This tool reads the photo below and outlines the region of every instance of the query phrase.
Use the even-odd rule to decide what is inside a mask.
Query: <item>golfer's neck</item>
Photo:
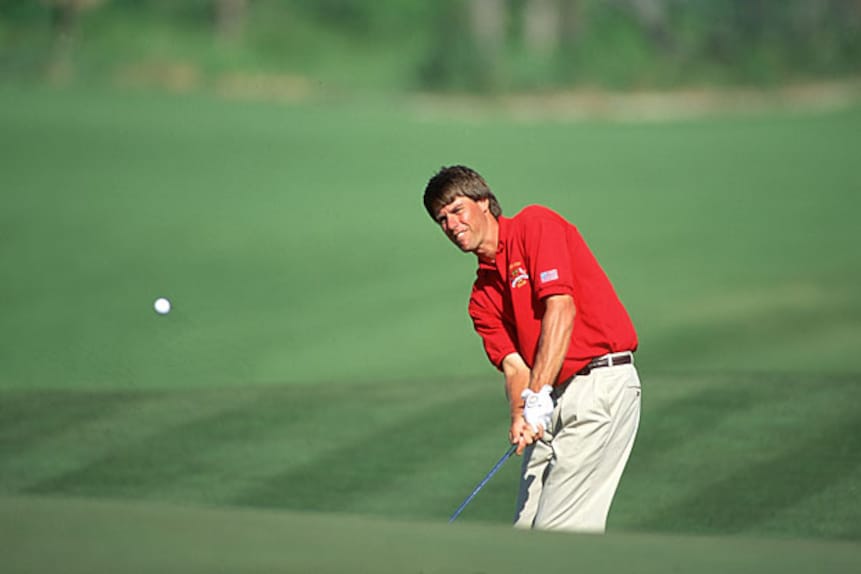
[[[498,248],[499,226],[498,222],[495,217],[488,213],[486,218],[488,218],[487,233],[483,240],[476,251],[476,253],[479,259],[488,262],[494,262],[495,260]]]

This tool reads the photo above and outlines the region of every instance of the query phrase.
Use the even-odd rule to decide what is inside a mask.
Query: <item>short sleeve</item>
[[[571,226],[561,218],[539,215],[526,220],[522,232],[523,250],[528,272],[533,284],[533,291],[539,300],[552,295],[565,294],[573,295],[574,289],[571,246],[568,241],[568,231]]]
[[[502,313],[502,294],[489,285],[482,288],[474,288],[469,303],[469,314],[472,320],[476,331],[482,340],[485,351],[491,363],[498,369],[502,370],[502,361],[508,355],[516,351],[515,338],[511,331],[506,327]]]

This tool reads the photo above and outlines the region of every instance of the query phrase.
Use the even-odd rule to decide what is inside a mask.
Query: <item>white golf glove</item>
[[[538,425],[541,425],[545,431],[549,431],[552,423],[552,417],[554,406],[551,395],[552,387],[548,385],[544,385],[537,393],[528,388],[523,391],[521,396],[525,401],[523,413],[524,418],[532,427],[534,432],[538,432]]]

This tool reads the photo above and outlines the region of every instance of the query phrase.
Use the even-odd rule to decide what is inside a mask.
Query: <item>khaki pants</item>
[[[588,532],[604,532],[612,500],[631,451],[639,423],[641,386],[637,372],[633,364],[592,369],[588,375],[574,377],[557,401],[553,416],[553,433],[528,448],[524,453],[515,527]]]

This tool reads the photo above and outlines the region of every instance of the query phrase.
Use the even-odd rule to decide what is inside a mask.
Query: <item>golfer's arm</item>
[[[510,404],[510,412],[512,420],[518,416],[522,416],[523,411],[524,401],[521,397],[523,390],[527,388],[530,378],[530,371],[519,353],[511,353],[503,359],[502,366],[505,382],[506,394]]]
[[[569,345],[576,313],[576,309],[573,298],[569,295],[553,295],[545,299],[545,311],[541,325],[541,332],[535,361],[528,384],[530,389],[537,392],[545,385],[553,386],[560,370]]]

